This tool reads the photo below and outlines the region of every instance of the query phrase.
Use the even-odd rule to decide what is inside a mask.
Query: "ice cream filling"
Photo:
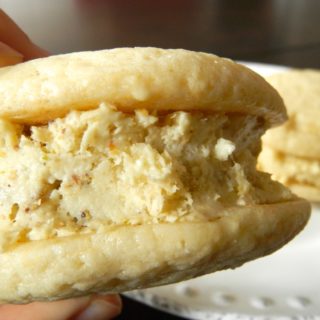
[[[260,147],[260,138],[265,130],[264,121],[256,116],[240,114],[207,114],[196,112],[149,113],[145,110],[137,110],[132,113],[125,113],[103,103],[99,108],[88,111],[72,111],[68,115],[41,126],[25,126],[4,120],[0,120],[0,245],[4,248],[21,242],[67,236],[85,232],[98,232],[106,226],[154,223],[172,223],[180,221],[209,221],[221,217],[228,207],[275,203],[292,199],[293,195],[278,183],[271,180],[268,174],[256,171],[256,160]]]

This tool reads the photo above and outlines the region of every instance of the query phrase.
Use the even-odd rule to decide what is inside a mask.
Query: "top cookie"
[[[179,49],[166,50],[154,48],[121,48],[94,52],[84,52],[61,55],[30,61],[16,66],[1,68],[0,73],[0,98],[1,104],[0,117],[7,118],[24,124],[44,123],[66,114],[71,110],[81,110],[94,109],[102,102],[109,103],[124,111],[140,108],[152,110],[194,110],[212,112],[222,112],[247,113],[262,116],[271,126],[282,122],[287,118],[282,100],[275,90],[261,77],[245,67],[227,59],[204,53],[198,53]]]

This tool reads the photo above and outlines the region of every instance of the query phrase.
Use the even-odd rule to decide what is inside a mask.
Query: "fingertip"
[[[122,308],[122,301],[120,295],[116,294],[110,294],[108,295],[92,295],[92,300],[103,300],[111,304],[112,304],[117,307]]]
[[[78,316],[75,320],[100,319],[111,319],[120,314],[122,309],[122,301],[120,295],[115,294],[102,295],[96,294],[91,296],[91,300],[89,304],[85,310],[80,314]]]
[[[92,300],[85,310],[84,310],[78,315],[73,319],[76,320],[89,320],[93,319],[98,320],[104,320],[111,319],[118,315],[120,315],[119,314],[121,310],[120,306],[109,302],[105,299],[94,299],[96,300]]]
[[[30,45],[26,48],[24,48],[24,52],[23,57],[24,55],[24,61],[26,61],[39,58],[46,57],[50,55],[49,51],[46,50],[30,42]]]

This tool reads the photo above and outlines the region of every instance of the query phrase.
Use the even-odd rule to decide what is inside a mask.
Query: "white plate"
[[[249,263],[236,270],[223,271],[177,284],[127,293],[127,295],[139,301],[164,311],[191,319],[238,319],[320,319],[320,207],[314,207],[312,217],[304,231],[285,247],[272,255]],[[263,75],[267,75],[284,70],[284,67],[249,63],[249,67]]]

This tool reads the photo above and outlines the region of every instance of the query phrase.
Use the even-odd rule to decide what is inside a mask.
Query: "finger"
[[[45,50],[40,48],[31,42],[29,38],[18,26],[18,25],[13,22],[10,17],[5,14],[4,11],[0,9],[0,41],[6,44],[10,47],[19,52],[24,56],[24,60],[27,60],[47,56],[49,53]]]
[[[106,297],[100,296],[93,297],[89,306],[85,308],[82,312],[71,320],[92,320],[90,319],[103,320],[112,319],[120,313],[122,308],[122,303],[119,295],[115,295]]]
[[[23,55],[17,51],[11,48],[7,45],[4,42],[3,44],[0,40],[0,67],[17,64],[18,63],[23,61]]]
[[[120,313],[122,307],[120,297],[116,295],[101,296],[95,295],[95,296],[51,302],[37,302],[25,305],[4,305],[0,306],[0,319],[13,320],[19,319],[30,320],[89,320],[87,319],[104,320],[111,319]]]

